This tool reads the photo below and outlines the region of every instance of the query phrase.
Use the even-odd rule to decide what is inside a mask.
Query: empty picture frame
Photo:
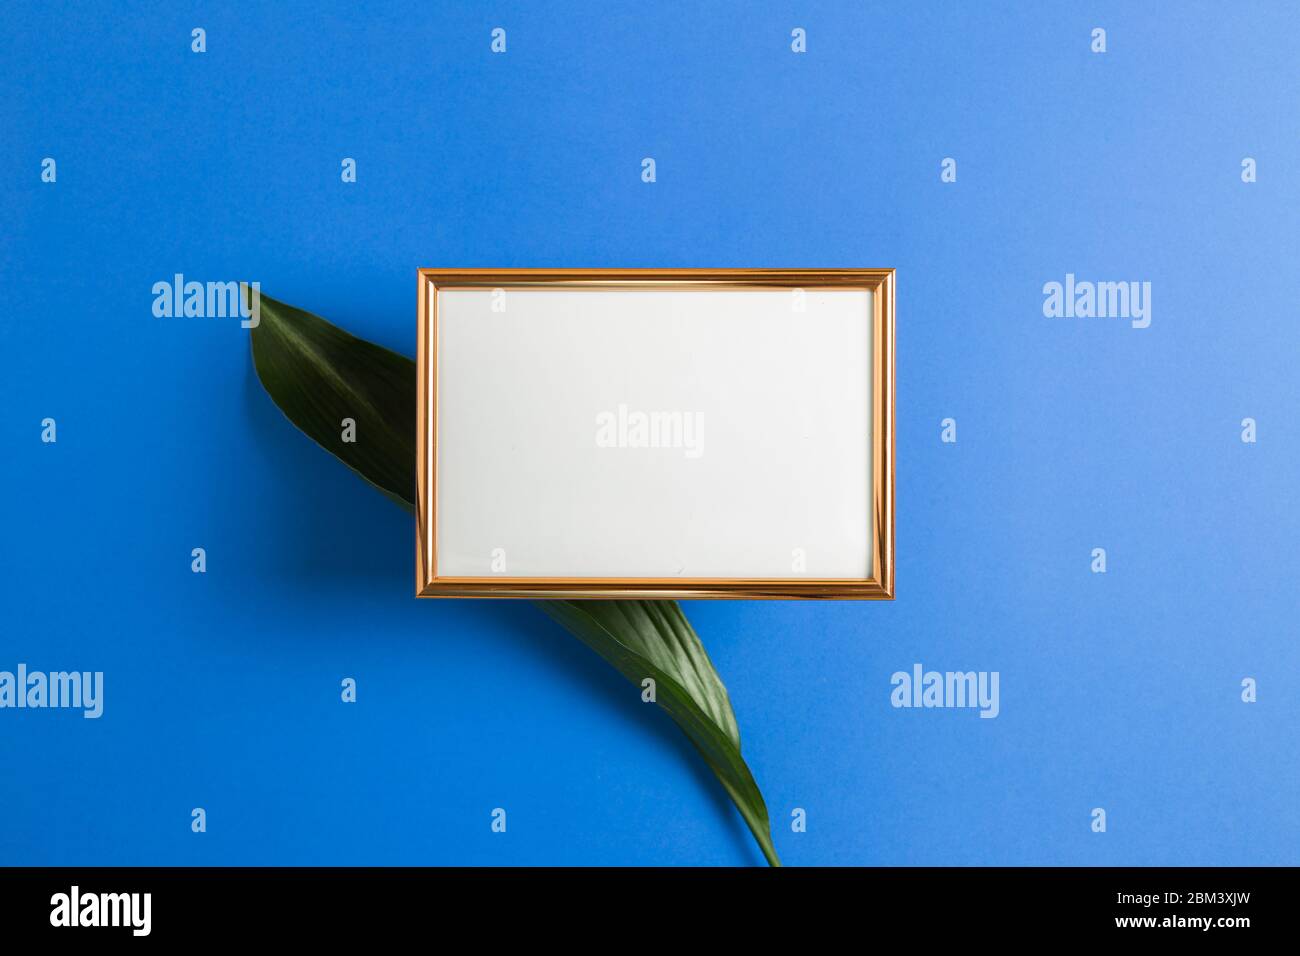
[[[894,271],[890,269],[605,270],[425,269],[419,271],[417,585],[419,596],[593,599],[745,598],[893,598],[894,589]]]

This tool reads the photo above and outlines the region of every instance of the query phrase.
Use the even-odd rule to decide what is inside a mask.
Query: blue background
[[[265,292],[413,355],[417,266],[890,266],[898,268],[898,598],[894,603],[720,602],[685,605],[731,692],[749,762],[769,801],[777,846],[788,864],[1275,864],[1300,862],[1300,654],[1297,650],[1297,239],[1300,232],[1300,15],[1293,4],[731,4],[588,4],[41,4],[7,5],[0,34],[3,528],[0,668],[104,670],[105,713],[0,710],[0,864],[751,864],[762,860],[720,789],[665,714],[528,603],[414,601],[411,519],[297,433],[258,387],[244,331],[231,319],[154,319],[151,286],[158,281],[259,279]],[[918,662],[931,669],[1001,671],[1001,715],[891,708],[889,676]],[[1083,279],[1152,281],[1152,324],[1044,317],[1042,286],[1070,272]],[[1091,548],[1107,548],[1109,573],[1090,573]],[[358,679],[357,704],[339,702],[342,677]],[[1108,29],[1108,53],[1090,53],[1092,27]],[[508,29],[508,53],[489,53],[494,26]],[[58,419],[58,444],[39,441],[43,417]],[[192,547],[207,548],[208,573],[190,573]],[[941,444],[939,421],[956,418],[959,442]],[[1258,444],[1239,440],[1244,416],[1258,419]],[[495,806],[510,813],[505,836],[488,829]],[[958,182],[940,183],[942,158],[958,159]],[[791,833],[790,808],[807,809],[807,833]],[[340,182],[341,158],[357,159],[358,182]],[[57,158],[57,184],[40,182],[43,157]],[[1244,156],[1258,159],[1258,183],[1240,181]],[[790,52],[793,27],[807,29],[808,53]],[[1240,701],[1245,676],[1258,680],[1259,703]],[[190,808],[202,806],[209,832],[191,833]],[[1091,832],[1091,808],[1107,809],[1108,832]],[[207,53],[189,51],[194,26],[207,29]],[[657,183],[640,182],[644,156],[657,159]]]

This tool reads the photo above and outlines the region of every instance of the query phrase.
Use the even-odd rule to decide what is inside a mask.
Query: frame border
[[[895,269],[460,269],[420,268],[418,274],[416,573],[416,597],[551,599],[894,599],[895,550]],[[701,288],[860,288],[873,292],[873,422],[872,451],[874,534],[871,577],[867,580],[836,578],[666,578],[439,577],[436,573],[437,381],[437,290],[444,288],[489,288],[575,286],[616,288],[678,286]]]

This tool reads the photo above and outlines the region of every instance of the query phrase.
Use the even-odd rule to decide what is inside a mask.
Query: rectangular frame
[[[416,594],[420,597],[446,597],[560,599],[890,599],[894,598],[895,476],[895,270],[883,269],[424,269],[418,271],[417,535]],[[438,337],[437,292],[446,289],[575,287],[610,289],[675,287],[692,289],[817,288],[862,289],[873,293],[872,418],[872,573],[870,578],[674,578],[446,576],[437,575],[437,359]]]

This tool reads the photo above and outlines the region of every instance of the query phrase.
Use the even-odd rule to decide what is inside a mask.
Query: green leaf
[[[260,321],[251,333],[254,367],[265,389],[292,423],[397,503],[414,510],[417,366],[410,359],[355,337],[316,316],[262,295],[260,299]],[[640,688],[645,677],[655,680],[655,699],[688,736],[738,808],[770,865],[780,865],[772,840],[764,799],[741,755],[739,733],[728,694],[696,633],[675,601],[543,601],[538,605]],[[356,442],[343,442],[343,419],[354,419]]]
[[[647,676],[655,681],[656,700],[692,741],[736,805],[770,865],[781,865],[771,839],[766,803],[741,754],[739,733],[728,694],[698,637],[675,601],[538,601],[538,605],[639,687]]]
[[[317,316],[261,295],[260,321],[251,331],[253,362],[263,386],[293,424],[388,496],[411,511],[415,495],[416,367],[410,359],[349,334]],[[355,421],[355,435],[364,437],[354,442],[343,442],[344,419]]]

